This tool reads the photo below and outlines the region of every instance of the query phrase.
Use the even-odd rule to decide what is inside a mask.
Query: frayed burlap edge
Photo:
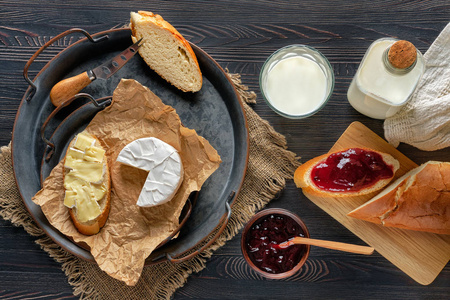
[[[95,292],[93,288],[89,288],[82,283],[87,280],[82,273],[78,271],[77,265],[80,261],[80,259],[60,247],[49,237],[45,233],[40,227],[38,227],[28,212],[22,200],[15,181],[13,172],[11,154],[11,143],[7,146],[1,147],[0,160],[1,171],[0,174],[0,216],[4,219],[10,221],[13,225],[18,227],[22,226],[29,235],[39,238],[34,241],[57,262],[61,264],[62,269],[68,278],[68,282],[73,287],[74,295],[79,296],[81,298],[93,296]]]
[[[210,247],[192,259],[178,264],[167,262],[154,266],[145,267],[142,277],[150,277],[160,270],[164,270],[165,277],[154,285],[153,295],[146,294],[147,298],[158,299],[169,299],[177,289],[183,286],[191,274],[198,272],[205,268],[207,260],[212,256],[214,252],[235,236],[244,225],[255,213],[269,203],[285,186],[286,180],[292,179],[294,171],[300,164],[295,154],[287,150],[287,143],[284,136],[275,131],[269,123],[258,116],[248,104],[256,104],[256,94],[243,85],[239,74],[229,74],[230,77],[243,101],[243,106],[247,119],[250,136],[250,149],[248,167],[241,191],[234,203],[230,219],[224,231]],[[61,264],[63,270],[68,278],[68,282],[73,288],[73,294],[81,299],[113,299],[112,294],[105,295],[105,291],[100,291],[92,278],[86,274],[86,269],[98,267],[71,254],[60,247],[37,226],[28,213],[17,189],[12,171],[11,154],[10,146],[1,148],[0,165],[10,172],[9,176],[0,175],[0,216],[9,221],[16,226],[22,226],[31,235],[37,237],[36,243],[56,261]],[[135,290],[139,288],[139,284],[135,287],[128,287],[117,281],[109,278],[100,271],[96,271],[105,280],[113,286],[109,289],[114,291],[118,298],[122,298],[126,295],[128,299],[143,297],[142,293]],[[215,231],[211,236],[215,236]]]

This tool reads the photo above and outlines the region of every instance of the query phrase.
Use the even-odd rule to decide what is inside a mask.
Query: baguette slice
[[[302,188],[304,192],[306,192],[312,195],[323,197],[344,197],[365,195],[379,190],[386,186],[391,181],[394,176],[395,172],[399,169],[400,165],[398,161],[390,155],[385,153],[366,148],[351,148],[337,151],[319,156],[310,160],[298,167],[294,174],[294,181],[297,187]],[[329,190],[321,188],[315,184],[312,178],[311,173],[315,167],[325,162],[330,155],[345,153],[352,150],[359,150],[374,152],[380,155],[383,161],[392,171],[392,177],[379,179],[372,184],[363,187],[359,189],[337,190]]]
[[[108,161],[106,156],[104,156],[102,164],[103,164],[103,177],[101,182],[97,182],[96,184],[104,183],[106,186],[106,192],[103,198],[98,201],[100,208],[101,213],[94,219],[87,221],[81,221],[77,216],[77,211],[76,207],[70,208],[69,211],[70,216],[75,226],[79,232],[85,235],[92,235],[97,234],[100,230],[105,224],[108,218],[111,204],[110,205],[111,197],[111,184],[109,166]],[[93,145],[103,149],[103,148],[99,140],[94,136],[85,132],[82,132],[95,139],[95,144]],[[65,156],[64,161],[64,165],[66,165],[67,154],[70,148],[74,146],[76,140],[76,136],[70,143]],[[65,167],[63,175],[65,180],[66,175],[69,173],[70,169]]]
[[[445,162],[430,161],[410,171],[401,177],[379,194],[366,203],[360,206],[347,215],[351,217],[390,227],[395,227],[405,229],[431,232],[441,234],[450,234],[450,162]]]
[[[189,43],[171,24],[166,21],[159,15],[144,11],[138,11],[138,13],[131,12],[130,26],[132,31],[132,39],[134,43],[143,38],[142,45],[139,50],[139,54],[149,66],[152,69],[167,81],[179,89],[185,92],[196,92],[200,90],[202,86],[202,74],[196,56]]]

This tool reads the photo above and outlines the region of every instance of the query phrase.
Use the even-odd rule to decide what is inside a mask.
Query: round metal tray
[[[111,95],[121,78],[131,78],[150,88],[166,104],[175,108],[184,126],[194,129],[215,147],[223,161],[219,168],[205,183],[196,198],[191,214],[181,229],[178,237],[168,242],[154,251],[147,260],[147,264],[168,260],[178,262],[195,256],[215,240],[220,232],[224,229],[231,213],[231,207],[242,185],[248,161],[248,129],[240,98],[228,76],[224,71],[210,56],[197,46],[191,44],[196,55],[203,75],[203,87],[198,93],[183,93],[169,84],[152,71],[137,54],[121,69],[106,81],[96,80],[82,91],[97,98]],[[29,87],[23,98],[16,116],[13,133],[12,145],[13,167],[18,187],[28,211],[40,227],[59,245],[73,254],[88,260],[93,260],[92,254],[81,246],[75,243],[51,226],[39,207],[30,200],[41,187],[41,175],[44,179],[52,169],[42,161],[44,156],[48,154],[47,145],[41,137],[41,128],[45,121],[55,108],[50,102],[49,93],[54,84],[66,77],[75,75],[97,66],[116,55],[132,44],[130,29],[115,29],[92,35],[100,41],[94,42],[86,38],[70,46],[53,58],[39,73],[33,81],[35,88]],[[71,138],[88,124],[98,109],[89,107],[85,102],[81,101],[61,109],[46,126],[46,132],[59,132],[59,137],[55,144],[57,161],[62,158],[63,152]],[[25,78],[29,80],[27,73],[31,63],[38,55],[39,50],[26,66]],[[76,121],[64,121],[69,115],[76,116]],[[202,248],[196,251],[189,251],[201,244]],[[205,241],[213,232],[217,233],[212,238]]]

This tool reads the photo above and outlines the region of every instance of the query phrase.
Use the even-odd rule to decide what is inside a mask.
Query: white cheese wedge
[[[164,142],[154,137],[148,137],[135,140],[123,148],[119,154],[117,161],[130,166],[147,171],[149,172],[136,204],[142,207],[148,207],[158,205],[167,202],[172,199],[181,184],[183,178],[184,172],[180,156],[176,149]]]

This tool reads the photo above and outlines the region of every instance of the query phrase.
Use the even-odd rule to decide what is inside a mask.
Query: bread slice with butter
[[[109,214],[110,206],[110,199],[111,183],[107,157],[106,158],[105,151],[100,142],[95,136],[83,131],[76,136],[70,143],[64,159],[64,186],[65,192],[64,205],[69,208],[69,213],[75,226],[80,233],[87,235],[93,235],[99,232],[105,224]]]
[[[196,56],[189,43],[172,25],[163,19],[160,15],[145,11],[138,11],[137,13],[131,12],[130,26],[132,33],[133,44],[142,38],[142,44],[139,50],[139,54],[149,66],[153,70],[170,83],[179,89],[185,92],[196,92],[200,90],[202,86],[202,74]]]

